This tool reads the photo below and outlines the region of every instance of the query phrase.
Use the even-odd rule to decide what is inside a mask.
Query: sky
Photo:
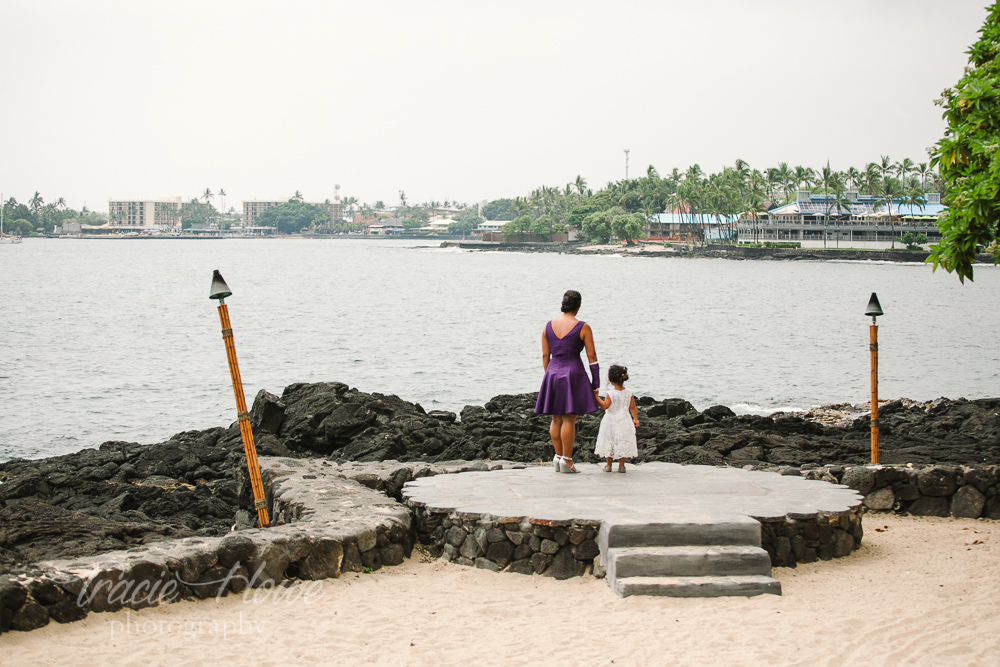
[[[709,173],[742,159],[757,168],[788,164],[844,169],[888,157],[923,162],[945,128],[934,99],[958,80],[986,14],[986,0],[742,0],[494,1],[470,2],[175,0],[167,3],[97,0],[0,0],[0,193],[24,201],[39,190],[47,203],[63,197],[69,207],[107,211],[107,200],[198,196],[206,189],[227,191],[226,209],[244,200],[286,198],[300,190],[308,202],[332,199],[336,191],[364,202],[398,204],[401,190],[409,201],[477,201],[525,195],[541,185],[562,186],[581,175],[594,190],[625,176],[625,149],[629,149],[629,175],[635,177],[652,164],[662,173],[696,163]]]

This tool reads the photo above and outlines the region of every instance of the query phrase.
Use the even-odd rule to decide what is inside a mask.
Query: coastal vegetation
[[[276,227],[277,231],[281,233],[291,234],[298,233],[329,221],[330,215],[328,211],[321,207],[316,205],[305,203],[299,198],[292,198],[285,203],[269,209],[262,213],[257,219],[257,225],[264,227]]]
[[[1000,3],[994,3],[980,32],[980,38],[969,50],[969,63],[963,76],[954,87],[946,89],[936,103],[944,108],[943,116],[947,124],[945,135],[932,150],[931,165],[938,167],[948,192],[948,209],[939,221],[943,241],[931,247],[932,253],[928,260],[936,269],[940,266],[950,273],[954,272],[963,283],[966,278],[972,280],[975,256],[981,247],[989,247],[996,263],[1000,263],[997,239],[1000,234],[1000,161],[997,154],[1000,143],[1000,20]]]
[[[47,203],[41,193],[36,191],[26,203],[19,202],[12,196],[2,202],[4,226],[3,233],[25,236],[37,233],[51,233],[55,227],[71,221],[85,225],[102,225],[106,220],[106,215],[88,210],[86,206],[79,210],[68,208],[64,198],[60,197],[53,202]]]
[[[851,191],[875,197],[891,216],[894,204],[902,200],[919,207],[925,205],[927,192],[943,192],[944,184],[928,163],[915,163],[910,157],[895,162],[888,156],[881,156],[878,161],[840,171],[833,170],[829,164],[819,169],[780,163],[776,166],[755,169],[742,159],[716,173],[705,173],[697,163],[682,171],[676,168],[662,176],[652,164],[641,177],[609,182],[596,193],[581,175],[562,187],[543,186],[522,197],[494,200],[484,208],[484,217],[493,220],[511,220],[500,232],[508,238],[528,233],[547,234],[559,224],[578,228],[594,243],[605,243],[615,240],[631,243],[643,236],[643,229],[658,213],[673,212],[701,227],[722,222],[733,224],[738,216],[746,214],[753,216],[794,200],[797,191],[804,189],[829,196],[830,205],[828,214],[849,212]]]

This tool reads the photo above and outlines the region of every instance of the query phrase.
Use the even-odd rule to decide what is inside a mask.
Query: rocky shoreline
[[[218,536],[253,527],[255,522],[238,426],[183,432],[160,444],[109,442],[74,454],[32,461],[16,459],[0,465],[0,572],[9,572],[43,559],[82,557],[170,540]],[[340,383],[290,384],[280,397],[261,390],[250,413],[260,456],[323,459],[338,463],[393,461],[432,464],[461,460],[536,462],[552,459],[547,417],[533,415],[534,394],[499,395],[482,406],[467,406],[460,413],[430,411],[395,396],[360,392]],[[640,418],[638,463],[651,461],[744,467],[804,474],[834,470],[827,481],[837,481],[845,466],[864,465],[869,459],[869,421],[861,406],[840,405],[804,414],[776,414],[769,417],[737,415],[723,405],[698,411],[686,400],[638,398]],[[986,467],[1000,465],[1000,399],[940,399],[930,402],[890,401],[881,406],[881,461],[887,464],[929,464]],[[600,417],[596,414],[579,418],[577,462],[597,462],[592,453]],[[400,483],[381,481],[381,491],[399,500]],[[994,498],[997,486],[983,482],[983,504]]]
[[[738,260],[825,261],[873,261],[911,263],[924,263],[931,253],[923,250],[909,251],[904,248],[880,250],[856,250],[832,248],[802,248],[756,247],[736,245],[687,246],[679,243],[668,248],[659,243],[641,241],[633,246],[615,245],[597,246],[578,241],[565,243],[540,243],[524,242],[480,243],[447,241],[442,243],[441,247],[456,247],[466,250],[489,252],[551,253],[586,255],[612,255],[673,258],[708,258]],[[979,263],[993,264],[992,255],[981,254],[976,256]]]

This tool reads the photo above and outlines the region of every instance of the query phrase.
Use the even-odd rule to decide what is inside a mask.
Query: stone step
[[[759,575],[745,576],[660,577],[630,577],[617,579],[612,587],[615,593],[622,597],[637,595],[680,597],[754,596],[764,594],[781,595],[781,584],[770,577]]]
[[[693,546],[614,548],[607,550],[605,566],[609,580],[633,577],[684,577],[717,575],[726,576],[771,575],[771,565],[768,553],[759,547],[738,545],[734,546]]]
[[[613,548],[692,546],[729,546],[740,545],[760,547],[761,543],[759,522],[749,517],[733,518],[722,520],[691,520],[640,524],[603,522],[598,539],[602,554]]]

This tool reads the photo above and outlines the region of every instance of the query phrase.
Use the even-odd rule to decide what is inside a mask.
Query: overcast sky
[[[206,188],[227,190],[227,208],[247,199],[284,198],[300,190],[310,202],[333,197],[336,183],[344,196],[396,205],[401,189],[411,202],[449,199],[470,202],[524,194],[541,185],[563,185],[581,174],[594,189],[624,176],[624,149],[630,149],[630,176],[652,164],[662,172],[695,164],[714,172],[740,158],[761,169],[778,163],[859,168],[883,155],[923,162],[945,127],[933,100],[957,81],[986,14],[986,0],[779,0],[410,2],[105,1],[0,0],[0,129],[0,191],[26,201],[38,189],[48,203],[64,196],[69,206],[106,211],[108,198],[196,197]]]

